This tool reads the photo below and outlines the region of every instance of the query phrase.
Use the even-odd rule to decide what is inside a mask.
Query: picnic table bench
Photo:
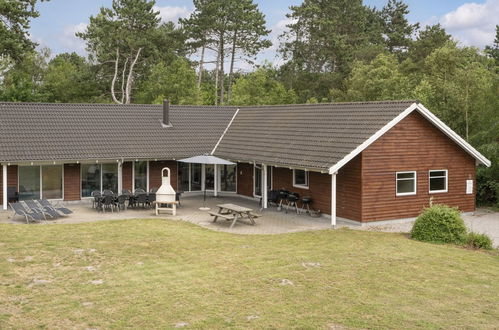
[[[228,221],[232,221],[230,228],[232,228],[238,220],[249,219],[251,225],[255,225],[256,223],[254,219],[260,216],[254,213],[253,214],[253,209],[248,208],[233,204],[227,203],[229,204],[220,204],[216,206],[219,208],[218,212],[209,212],[210,215],[214,217],[213,222],[215,223],[219,218],[223,218]]]

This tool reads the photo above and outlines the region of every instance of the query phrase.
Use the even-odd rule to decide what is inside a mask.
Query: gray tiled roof
[[[71,160],[128,159],[168,159],[192,156],[211,152],[237,110],[233,107],[171,106],[170,119],[173,127],[163,128],[160,122],[162,118],[162,105],[68,104],[14,103],[0,103],[0,161],[6,162]]]
[[[338,103],[326,104],[249,107],[241,109],[216,150],[215,155],[229,159],[309,169],[326,170],[343,158],[416,101],[388,101],[382,102]]]

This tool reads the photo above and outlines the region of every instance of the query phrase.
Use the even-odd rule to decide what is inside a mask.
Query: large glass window
[[[22,200],[40,199],[40,166],[19,166],[19,199]]]
[[[448,188],[448,183],[447,185],[448,179],[448,171],[446,170],[430,170],[429,173],[429,192],[432,193],[436,193],[447,192]]]
[[[81,189],[82,189],[81,193],[82,197],[90,197],[93,191],[101,191],[101,164],[81,164],[81,176],[82,182]]]
[[[102,189],[105,190],[110,190],[115,193],[119,192],[118,191],[118,165],[116,164],[102,164]]]
[[[205,166],[205,189],[208,190],[214,190],[214,165],[210,165],[208,164],[206,165]]]
[[[183,163],[179,162],[178,165],[178,176],[180,191],[188,191],[190,190],[189,183],[189,179],[190,175],[189,172],[190,164],[186,163]]]
[[[42,195],[44,199],[63,199],[63,194],[62,165],[54,165],[52,166],[42,166]]]
[[[416,193],[416,172],[412,171],[410,172],[397,172],[396,175],[396,195],[398,196],[415,195]]]
[[[191,191],[199,191],[203,188],[201,188],[202,173],[202,165],[200,164],[191,164]]]
[[[223,165],[221,166],[220,167],[220,187],[221,191],[235,192],[236,190],[236,165]]]
[[[147,168],[147,161],[140,161],[134,163],[134,190],[139,188],[144,190],[147,191],[147,177],[148,173]]]
[[[254,195],[260,197],[262,194],[262,171],[261,166],[254,166]]]

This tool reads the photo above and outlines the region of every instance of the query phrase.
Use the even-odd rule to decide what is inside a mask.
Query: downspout
[[[3,210],[5,210],[6,212],[8,205],[7,186],[7,164],[3,164],[3,174],[2,178],[3,182],[3,205]]]
[[[331,175],[331,224],[335,229],[337,224],[336,213],[336,190],[337,176],[337,172]]]

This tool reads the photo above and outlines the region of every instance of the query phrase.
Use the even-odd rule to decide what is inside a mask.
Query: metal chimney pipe
[[[163,125],[165,126],[169,126],[170,124],[169,116],[170,104],[169,100],[164,100],[163,103]]]

